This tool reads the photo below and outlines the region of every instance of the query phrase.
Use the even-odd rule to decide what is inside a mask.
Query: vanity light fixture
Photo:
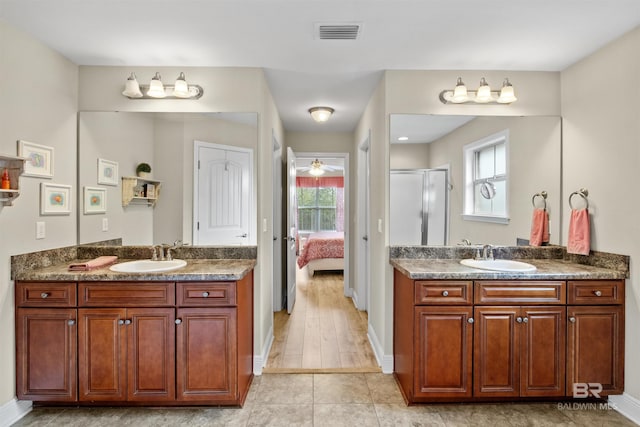
[[[505,78],[503,85],[500,91],[492,90],[484,77],[481,78],[479,88],[474,91],[468,89],[459,76],[454,90],[444,90],[440,92],[439,97],[440,101],[445,104],[508,104],[517,101],[513,87],[508,78]]]
[[[191,85],[187,83],[184,72],[180,73],[174,85],[163,85],[160,74],[156,72],[149,85],[139,85],[135,73],[132,72],[126,81],[125,88],[122,94],[130,99],[198,99],[203,96],[204,91],[202,87],[198,85]]]
[[[318,107],[313,107],[308,110],[311,116],[315,121],[320,123],[325,122],[331,117],[335,110],[331,107],[317,106]]]

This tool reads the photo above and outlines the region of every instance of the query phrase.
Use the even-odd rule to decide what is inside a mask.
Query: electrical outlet
[[[46,234],[45,229],[45,222],[38,221],[37,223],[36,221],[36,239],[44,239]]]
[[[102,221],[102,231],[104,232],[108,231],[109,227],[108,222],[108,218],[103,218]]]

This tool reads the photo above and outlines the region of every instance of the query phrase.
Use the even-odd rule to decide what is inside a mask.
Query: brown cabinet
[[[175,363],[175,312],[173,308],[130,308],[126,309],[104,308],[78,309],[79,343],[79,400],[91,402],[100,401],[170,401],[175,399],[174,367]]]
[[[623,393],[624,387],[624,281],[602,281],[569,282],[569,303],[574,304],[567,307],[568,320],[567,337],[568,342],[566,391],[568,396],[589,394],[596,397]]]
[[[503,399],[585,397],[573,393],[575,383],[582,394],[587,386],[592,397],[623,393],[624,341],[624,280],[545,281],[483,280],[474,281],[444,280],[413,280],[395,269],[394,274],[394,375],[407,402],[496,400]]]
[[[77,402],[83,405],[102,403],[142,405],[243,405],[253,377],[253,272],[249,273],[240,281],[204,282],[16,282],[17,395],[19,399],[55,402]]]

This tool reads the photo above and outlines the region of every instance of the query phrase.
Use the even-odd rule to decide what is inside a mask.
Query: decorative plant
[[[139,163],[136,168],[136,172],[137,174],[144,173],[150,173],[151,171],[151,166],[147,163]]]

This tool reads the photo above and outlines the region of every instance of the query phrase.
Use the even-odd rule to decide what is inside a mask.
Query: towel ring
[[[573,210],[574,208],[572,202],[572,200],[573,196],[578,195],[583,199],[586,205],[585,208],[588,209],[589,205],[588,199],[587,197],[589,193],[587,189],[583,188],[582,188],[578,191],[574,191],[569,197],[569,204],[571,209]]]
[[[532,204],[535,209],[536,207],[535,201],[536,197],[541,197],[543,200],[543,209],[546,210],[546,205],[547,193],[546,191],[542,191],[538,193],[537,193],[532,196]]]

